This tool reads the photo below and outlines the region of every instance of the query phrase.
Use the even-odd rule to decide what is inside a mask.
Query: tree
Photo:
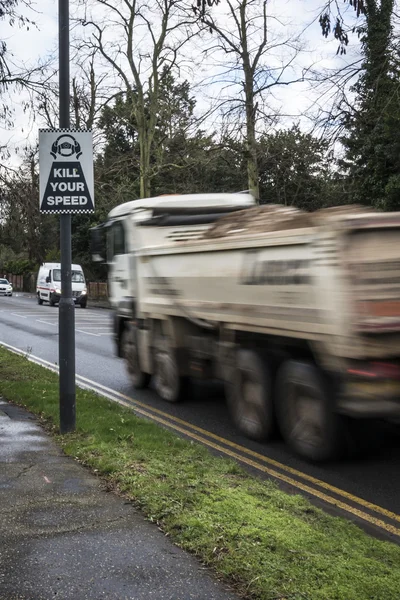
[[[207,133],[200,128],[202,119],[195,116],[196,101],[187,81],[179,81],[170,74],[163,81],[160,97],[158,124],[155,136],[154,153],[152,160],[153,170],[153,190],[155,194],[224,191],[243,189],[246,185],[246,179],[242,174],[245,166],[237,153],[238,147],[243,153],[243,147],[224,136],[217,137],[214,133]]]
[[[3,39],[0,43],[0,91],[4,90],[10,83],[22,82],[25,81],[13,72],[13,68],[9,64],[9,57],[7,53],[7,43]],[[12,27],[16,22],[21,26],[25,26],[29,28],[31,21],[17,12],[18,0],[0,0],[0,20],[7,20]],[[20,0],[19,3],[29,7],[32,3],[28,0]]]
[[[36,264],[40,264],[48,251],[58,246],[58,225],[56,217],[41,215],[38,209],[38,200],[39,196],[37,148],[28,148],[25,153],[21,167],[16,171],[10,169],[5,173],[0,175],[2,213],[1,218],[2,229],[1,234],[1,243],[9,248],[17,255],[23,254],[29,260]]]
[[[268,26],[268,22],[274,19],[267,14],[267,0],[226,0],[227,10],[222,17],[204,14],[202,20],[216,36],[209,53],[214,54],[216,49],[222,50],[226,57],[232,57],[228,64],[224,63],[221,78],[233,85],[234,96],[224,101],[224,104],[229,106],[229,114],[238,116],[241,124],[241,112],[245,115],[245,138],[248,186],[258,201],[259,197],[259,181],[257,147],[257,124],[261,119],[264,127],[266,121],[271,121],[270,111],[265,110],[264,98],[275,87],[301,81],[303,76],[291,78],[288,74],[299,49],[299,40],[289,35],[282,36],[272,33]],[[289,52],[289,56],[278,60],[275,54],[282,46]]]
[[[398,45],[393,36],[392,20],[394,8],[394,0],[365,0],[363,6],[365,21],[361,29],[361,39],[363,55],[362,74],[353,88],[357,100],[345,118],[346,135],[341,139],[345,149],[345,159],[340,163],[350,179],[350,190],[354,201],[373,205],[388,210],[399,209],[400,202],[400,54]]]
[[[41,79],[47,68],[47,63],[42,63],[29,67],[24,64],[19,64],[15,58],[8,51],[7,42],[1,39],[0,44],[0,95],[1,99],[0,108],[0,120],[4,122],[7,127],[13,125],[13,103],[4,100],[4,95],[11,88],[19,90],[17,91],[26,90],[31,93],[47,83]],[[0,22],[5,21],[12,27],[16,25],[28,29],[36,24],[27,17],[19,13],[17,9],[19,5],[31,8],[31,0],[0,0]],[[1,155],[5,157],[9,155],[7,146],[0,147]],[[23,103],[24,110],[31,109],[31,101],[28,100]]]
[[[153,150],[150,159],[152,194],[224,191],[237,191],[246,187],[245,165],[243,161],[243,144],[234,141],[224,134],[217,139],[216,134],[206,133],[199,128],[199,120],[194,113],[196,102],[187,81],[176,81],[170,72],[162,81]],[[99,123],[106,143],[96,162],[97,200],[101,194],[101,206],[107,207],[107,213],[115,204],[139,197],[139,133],[127,99],[122,96],[116,99],[113,106],[104,107]]]
[[[107,74],[96,74],[96,52],[82,53],[77,49],[72,59],[73,69],[73,75],[71,80],[69,104],[70,103],[71,127],[79,129],[91,129],[96,125],[96,121],[107,99],[106,93],[102,87]],[[44,88],[38,91],[35,96],[35,109],[48,128],[57,128],[59,113],[59,82],[52,77]],[[54,76],[58,70],[54,69]]]
[[[277,131],[272,134],[262,136],[259,143],[261,203],[275,203],[299,207],[305,210],[315,210],[330,203],[329,191],[330,173],[327,143],[318,139],[307,133],[302,133],[297,124],[290,129]]]
[[[360,30],[357,27],[346,25],[341,8],[337,0],[328,0],[319,18],[319,21],[324,37],[328,37],[330,33],[333,33],[335,39],[339,40],[339,44],[337,54],[346,54],[346,47],[349,43],[349,34],[350,32],[358,34]],[[370,0],[344,0],[344,2],[351,6],[354,10],[355,14],[357,18],[366,13],[366,5],[371,4]],[[331,11],[333,6],[336,12]],[[375,0],[371,1],[376,4]]]
[[[140,161],[138,135],[134,120],[132,123],[132,105],[123,93],[115,99],[113,105],[109,104],[103,107],[98,123],[98,127],[104,140],[103,148],[98,154],[95,161],[95,178],[96,212],[98,217],[105,218],[109,211],[118,204],[140,197]]]
[[[90,28],[91,36],[86,43],[99,50],[107,68],[111,68],[122,84],[125,97],[131,109],[138,133],[140,180],[140,197],[149,197],[151,188],[151,159],[159,114],[160,90],[164,79],[176,64],[182,48],[191,36],[190,25],[196,20],[189,13],[189,7],[173,0],[123,0],[116,1],[105,0],[85,0],[86,16],[80,21],[83,25]],[[90,5],[103,9],[106,25],[99,26],[99,20],[90,16]],[[152,18],[156,12],[158,19]],[[115,37],[110,37],[111,31]]]

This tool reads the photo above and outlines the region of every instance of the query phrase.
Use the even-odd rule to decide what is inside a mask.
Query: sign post
[[[61,285],[61,296],[59,304],[59,385],[60,407],[60,433],[67,433],[75,430],[76,418],[75,370],[75,307],[72,290],[71,214],[94,213],[94,196],[92,134],[87,131],[70,130],[69,57],[69,0],[58,0],[59,18],[59,130],[39,130],[40,211],[49,214],[60,214]]]

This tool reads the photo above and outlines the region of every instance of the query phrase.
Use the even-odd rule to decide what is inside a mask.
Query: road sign
[[[39,169],[40,191],[40,212],[50,214],[71,214],[94,213],[93,145],[92,140],[92,133],[88,131],[68,129],[40,129],[39,134]]]

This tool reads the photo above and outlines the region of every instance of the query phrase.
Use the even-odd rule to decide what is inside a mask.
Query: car
[[[0,278],[0,295],[11,296],[13,295],[13,288],[12,286],[7,279],[3,278]]]

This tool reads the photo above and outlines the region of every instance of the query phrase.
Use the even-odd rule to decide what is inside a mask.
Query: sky
[[[302,39],[303,50],[294,61],[289,77],[297,78],[303,69],[312,65],[315,70],[331,69],[341,66],[354,59],[358,52],[357,40],[353,36],[346,57],[336,56],[337,42],[331,39],[326,41],[322,36],[317,17],[325,0],[269,0],[267,4],[269,13],[277,18],[271,21],[271,35],[286,35],[303,32]],[[58,31],[57,0],[36,0],[32,5],[32,11],[20,6],[20,12],[35,22],[37,26],[30,26],[28,31],[15,25],[11,27],[5,22],[1,22],[0,38],[5,40],[13,62],[18,66],[34,66],[39,60],[44,61],[50,56],[57,57]],[[187,78],[196,90],[198,112],[205,111],[219,99],[226,97],[227,93],[233,96],[239,92],[238,88],[226,86],[231,83],[233,70],[226,69],[227,55],[218,50],[208,55],[204,54],[205,47],[213,42],[210,36],[199,39],[186,49],[188,56],[201,57],[195,70],[182,70],[182,77]],[[320,93],[315,83],[299,83],[292,85],[275,88],[272,96],[268,97],[268,104],[272,111],[279,111],[285,116],[277,127],[287,127],[299,120],[304,128],[310,127],[310,122],[300,115],[316,100]],[[16,165],[19,160],[15,150],[27,143],[35,143],[38,133],[38,128],[43,125],[37,117],[29,111],[23,111],[22,101],[27,99],[27,95],[20,92],[10,91],[9,97],[6,101],[12,104],[14,111],[14,127],[0,130],[0,145],[7,145],[11,153],[10,164]],[[225,23],[227,8],[223,1],[214,10],[214,14],[221,24]],[[268,56],[269,65],[287,59],[287,52],[277,51]],[[221,115],[214,113],[213,122],[209,122],[208,126],[215,129],[221,122]],[[118,32],[110,26],[107,30],[111,43],[118,38]],[[77,14],[77,9],[71,0],[70,5],[71,18]],[[102,22],[103,18],[99,9],[92,14]],[[99,66],[99,71],[105,68]]]

